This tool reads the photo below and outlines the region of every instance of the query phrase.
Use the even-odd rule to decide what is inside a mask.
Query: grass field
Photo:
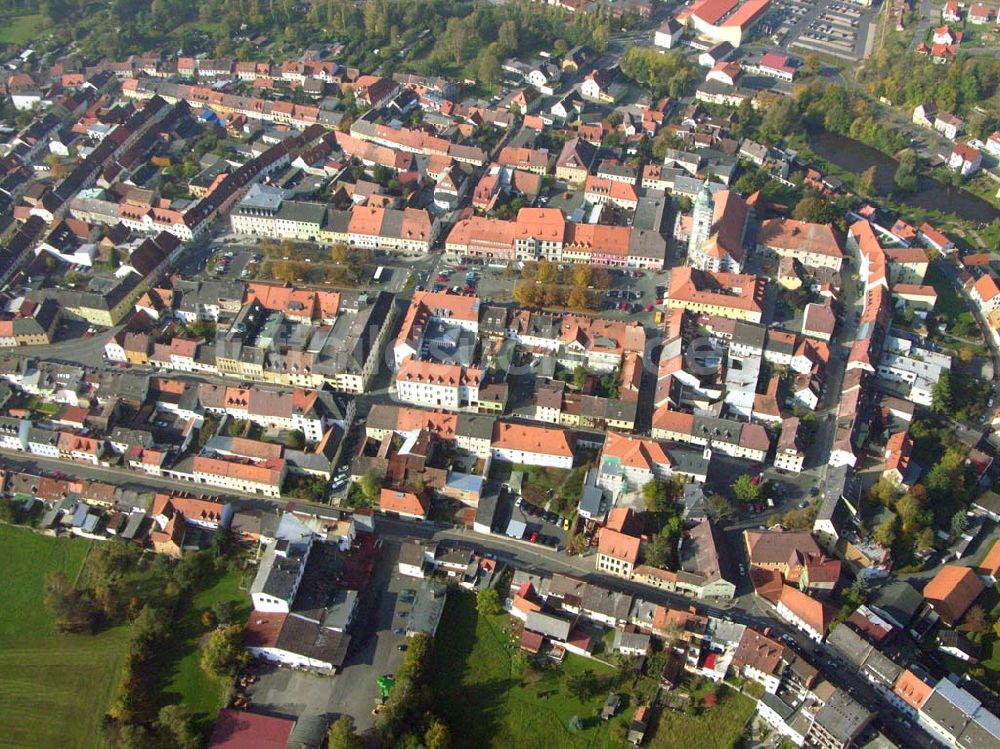
[[[455,749],[506,749],[515,746],[521,749],[546,749],[550,747],[599,749],[621,746],[613,737],[614,724],[622,722],[634,712],[631,705],[607,724],[597,717],[606,695],[601,694],[583,703],[567,695],[561,687],[564,675],[590,669],[597,673],[610,672],[610,668],[599,662],[568,654],[559,670],[547,671],[536,681],[525,683],[511,661],[518,647],[507,630],[511,618],[505,615],[487,618],[478,616],[473,595],[452,593],[449,597],[436,639],[432,681],[437,710],[453,731]],[[572,716],[579,716],[583,729],[574,733],[568,726]]]
[[[222,683],[209,677],[200,667],[200,642],[206,631],[201,622],[202,613],[221,601],[234,601],[240,604],[240,622],[249,614],[248,592],[240,588],[242,574],[237,572],[228,572],[217,579],[214,583],[195,594],[191,604],[178,623],[173,646],[164,652],[164,661],[168,670],[163,687],[163,695],[165,703],[182,702],[193,710],[198,720],[204,723],[213,723],[221,706],[224,688]]]
[[[22,44],[32,39],[35,35],[43,20],[41,14],[33,14],[15,17],[8,19],[0,19],[0,44]]]
[[[35,749],[39,747],[56,746],[72,749],[96,749],[104,746],[101,736],[101,722],[116,684],[127,638],[127,628],[119,627],[105,631],[96,636],[58,634],[42,602],[44,577],[49,571],[62,570],[71,581],[78,575],[90,544],[86,541],[43,537],[22,529],[0,525],[0,546],[3,550],[4,581],[0,588],[0,726],[4,727],[0,742],[2,749]]]

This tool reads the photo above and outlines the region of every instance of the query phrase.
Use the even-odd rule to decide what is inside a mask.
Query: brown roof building
[[[952,626],[961,618],[983,591],[985,587],[972,568],[949,564],[943,567],[924,587],[923,596],[939,615],[945,624]]]
[[[803,566],[810,557],[821,557],[821,551],[809,531],[767,531],[745,530],[744,537],[750,565],[778,571],[790,582],[797,582],[802,571]]]

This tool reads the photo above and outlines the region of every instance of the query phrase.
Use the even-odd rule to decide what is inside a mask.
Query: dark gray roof
[[[873,647],[856,632],[845,624],[840,624],[827,636],[827,644],[837,652],[840,657],[858,667],[862,665]]]
[[[291,613],[285,620],[275,644],[277,648],[323,662],[330,663],[335,668],[339,668],[345,661],[350,640],[350,635],[330,629],[310,620],[302,618]]]
[[[878,589],[868,604],[878,613],[901,627],[907,627],[923,601],[922,595],[908,582],[896,580]]]
[[[434,636],[445,605],[447,590],[447,586],[426,579],[418,588],[407,622],[407,634],[425,633]]]
[[[854,739],[859,733],[875,715],[852,698],[844,691],[837,689],[828,701],[816,714],[815,721],[839,741],[845,744]]]
[[[302,566],[304,562],[304,547],[298,546],[292,546],[282,542],[277,542],[269,545],[262,558],[257,574],[251,587],[251,593],[262,593],[290,603],[291,597]],[[287,556],[278,554],[278,546],[282,547]]]
[[[555,616],[531,610],[527,615],[524,628],[562,642],[566,641],[572,628],[572,622]]]
[[[611,590],[592,584],[586,584],[581,604],[582,609],[616,619],[623,620],[627,619],[632,605],[633,597],[627,593]]]
[[[765,341],[766,329],[764,326],[744,321],[737,321],[734,326],[733,339],[734,344],[741,345],[752,348],[763,350]]]

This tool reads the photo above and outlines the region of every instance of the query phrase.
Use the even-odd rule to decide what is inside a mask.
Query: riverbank
[[[921,219],[941,222],[950,216],[974,224],[988,224],[1000,218],[1000,210],[994,205],[964,189],[942,184],[927,176],[921,176],[916,193],[898,193],[895,188],[894,178],[898,164],[895,159],[872,147],[846,136],[827,131],[810,134],[807,139],[808,148],[816,156],[847,175],[857,175],[875,166],[874,186],[880,197],[896,203],[901,211],[911,212]]]

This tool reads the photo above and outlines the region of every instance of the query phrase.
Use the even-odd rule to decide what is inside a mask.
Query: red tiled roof
[[[600,530],[598,549],[599,553],[618,559],[626,561],[634,565],[638,559],[640,544],[640,538],[626,535],[607,527]]]
[[[396,512],[416,516],[425,517],[429,508],[429,504],[424,496],[411,492],[399,491],[383,488],[380,495],[380,509],[387,512]]]
[[[207,749],[285,749],[294,724],[292,720],[230,709],[224,709],[220,711]]]
[[[831,609],[823,603],[789,585],[784,585],[779,602],[815,631],[825,636],[827,628],[833,618]]]
[[[983,584],[972,568],[949,564],[943,567],[923,588],[923,597],[931,603],[945,624],[951,626],[959,620],[985,588]]]

